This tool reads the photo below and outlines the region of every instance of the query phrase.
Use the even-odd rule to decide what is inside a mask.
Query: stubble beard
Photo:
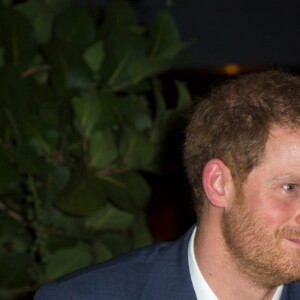
[[[257,223],[252,213],[248,211],[244,204],[244,200],[240,200],[234,209],[224,215],[222,225],[222,231],[226,246],[231,258],[236,264],[239,270],[246,275],[256,284],[263,287],[272,288],[283,284],[292,282],[300,279],[300,250],[293,247],[283,246],[283,239],[290,237],[291,238],[300,237],[300,230],[288,227],[284,227],[273,233],[268,232],[263,226]]]

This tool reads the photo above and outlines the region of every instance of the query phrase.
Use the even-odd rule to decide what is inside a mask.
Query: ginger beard
[[[266,226],[261,225],[252,212],[248,210],[245,204],[243,195],[233,209],[223,215],[222,231],[226,246],[228,251],[241,272],[245,274],[255,283],[264,287],[272,288],[282,284],[292,282],[300,279],[300,249],[288,244],[289,242],[283,239],[290,238],[300,238],[300,229],[291,228],[287,226],[280,228],[275,232],[271,232]]]

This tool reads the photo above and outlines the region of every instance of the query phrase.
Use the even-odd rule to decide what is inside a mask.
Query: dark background
[[[173,91],[173,87],[167,84],[175,78],[186,82],[193,98],[201,97],[210,91],[211,87],[230,77],[238,74],[279,67],[299,74],[300,58],[300,1],[294,0],[250,0],[246,1],[230,0],[173,0],[170,9],[179,28],[183,41],[189,43],[189,49],[181,62],[176,69],[169,72],[161,78],[165,81],[167,88],[166,93],[171,105],[176,96]],[[155,240],[173,239],[179,236],[196,221],[193,211],[192,198],[182,165],[182,148],[185,119],[182,120],[170,135],[165,148],[166,164],[162,175],[148,175],[153,188],[153,195],[148,210],[148,216],[149,224]],[[142,20],[147,23],[159,8],[165,7],[166,1],[162,0],[131,0],[137,9]],[[102,5],[110,0],[73,0],[75,4],[90,2]]]
[[[247,0],[243,1],[235,0],[172,0],[171,10],[184,40],[192,43],[189,59],[184,62],[184,67],[193,68],[199,68],[217,66],[230,63],[244,64],[299,65],[300,61],[300,0]],[[142,19],[146,21],[160,8],[165,6],[165,0],[131,0],[139,12]],[[73,0],[75,4],[89,2],[103,4],[109,0]]]

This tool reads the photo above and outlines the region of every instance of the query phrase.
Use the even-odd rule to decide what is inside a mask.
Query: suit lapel
[[[166,300],[181,300],[183,299],[196,300],[196,297],[190,277],[190,274],[188,264],[188,244],[193,228],[191,228],[184,236],[175,242],[166,246],[157,257],[149,275],[148,280],[142,295],[141,300],[151,300],[155,299]]]
[[[157,256],[151,270],[146,284],[142,294],[139,300],[154,300],[158,299],[161,300],[180,300],[184,299],[193,300],[197,300],[191,280],[188,264],[188,243],[193,230],[192,227],[183,237],[176,241],[165,246]],[[300,300],[300,282],[295,282],[290,284],[285,285],[280,300]]]
[[[300,298],[300,281],[285,285],[283,291],[282,295],[280,299],[281,300],[299,300]]]

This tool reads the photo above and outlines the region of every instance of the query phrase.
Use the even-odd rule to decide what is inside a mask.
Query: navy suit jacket
[[[41,287],[35,295],[34,300],[107,300],[186,300],[197,300],[190,277],[188,262],[188,245],[192,230],[191,228],[183,237],[176,241],[163,243],[133,251],[127,254],[122,255],[104,263],[92,266],[72,273],[52,283],[47,284]],[[281,300],[300,300],[300,282],[295,282],[284,286],[284,288]]]

